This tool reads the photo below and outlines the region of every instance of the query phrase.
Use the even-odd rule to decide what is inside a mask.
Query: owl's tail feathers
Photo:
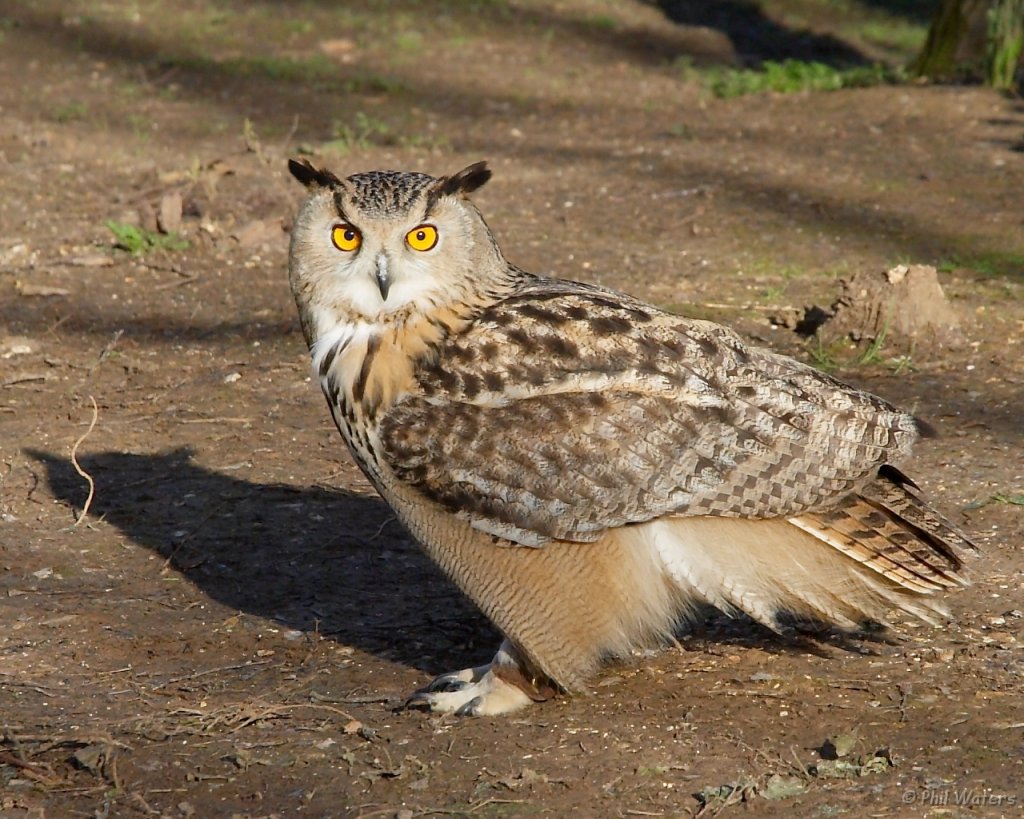
[[[810,513],[787,519],[751,520],[713,517],[665,518],[651,523],[650,540],[664,568],[690,607],[705,601],[729,613],[743,612],[775,631],[785,631],[787,620],[828,624],[855,631],[869,624],[886,624],[889,612],[898,608],[934,625],[948,614],[935,594],[968,584],[962,560],[975,546],[919,498],[913,485],[896,470],[888,468],[860,494],[827,511]]]

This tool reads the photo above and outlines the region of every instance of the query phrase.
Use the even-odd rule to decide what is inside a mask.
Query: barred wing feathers
[[[903,457],[918,434],[915,420],[876,397],[851,388],[793,360],[744,345],[734,333],[720,326],[652,311],[650,307],[594,288],[541,281],[484,312],[468,331],[450,340],[417,376],[422,391],[399,402],[382,421],[382,438],[388,460],[401,478],[483,528],[529,546],[555,539],[593,540],[605,529],[669,514],[779,517],[825,506],[871,481],[880,465]]]

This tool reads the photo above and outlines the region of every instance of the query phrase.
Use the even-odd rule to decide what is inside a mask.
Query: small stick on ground
[[[91,375],[103,362],[116,346],[120,339],[124,333],[124,329],[118,329],[113,334],[110,340],[102,349],[98,355],[96,361],[92,364],[87,371],[87,376]]]
[[[64,781],[55,774],[49,766],[40,765],[26,760],[7,752],[0,752],[0,764],[5,765],[19,769],[22,775],[49,786],[60,785]]]
[[[198,273],[188,273],[180,271],[172,271],[177,273],[182,278],[154,286],[152,289],[157,291],[170,289],[193,283],[201,277]]]
[[[79,446],[89,435],[93,430],[98,420],[98,407],[94,397],[90,394],[89,398],[92,404],[93,413],[90,425],[86,431],[73,445],[71,455],[72,464],[78,474],[88,482],[89,488],[88,495],[81,511],[74,525],[77,527],[87,515],[95,495],[95,483],[91,475],[82,468],[77,459],[77,451]]]

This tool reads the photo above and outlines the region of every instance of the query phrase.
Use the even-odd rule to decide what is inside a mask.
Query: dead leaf
[[[111,747],[104,744],[91,744],[76,751],[72,756],[72,760],[75,765],[95,775],[101,776]]]
[[[871,754],[849,759],[822,760],[810,766],[808,770],[815,777],[825,779],[851,779],[874,774],[883,773],[896,765],[888,748],[882,748]]]
[[[774,774],[769,777],[764,786],[758,789],[758,794],[762,797],[772,801],[790,798],[806,792],[808,783],[799,777],[784,777],[778,774]]]
[[[819,753],[823,759],[832,760],[838,759],[849,755],[855,746],[859,738],[856,731],[852,731],[847,733],[828,738],[820,748]]]
[[[525,786],[531,786],[535,784],[545,784],[549,782],[549,778],[546,774],[539,773],[530,768],[524,767],[519,774],[497,780],[497,784],[501,785],[511,791],[516,791]]]
[[[252,761],[252,753],[246,749],[236,748],[233,752],[223,757],[224,760],[234,765],[239,769],[243,771],[247,770]]]

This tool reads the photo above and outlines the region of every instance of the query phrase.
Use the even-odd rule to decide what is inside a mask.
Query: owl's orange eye
[[[357,250],[361,244],[361,235],[358,230],[348,224],[338,224],[333,227],[331,234],[332,241],[336,248],[345,252],[351,252]]]
[[[406,241],[411,248],[418,251],[428,251],[436,246],[438,239],[438,231],[434,226],[425,224],[415,228],[406,234]]]

